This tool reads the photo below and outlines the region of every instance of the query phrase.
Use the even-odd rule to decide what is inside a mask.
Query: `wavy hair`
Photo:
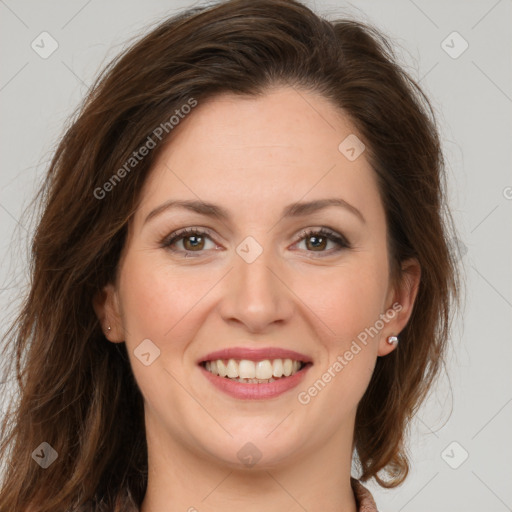
[[[220,93],[260,95],[276,84],[320,93],[351,121],[366,146],[366,156],[375,173],[386,216],[392,279],[401,279],[401,262],[415,256],[423,269],[411,320],[400,334],[400,349],[378,360],[370,384],[357,409],[354,444],[362,482],[373,477],[384,487],[395,487],[405,479],[409,466],[406,451],[407,426],[442,367],[454,302],[459,293],[457,262],[450,246],[455,227],[446,204],[444,163],[434,110],[418,84],[398,64],[391,42],[370,24],[350,19],[326,20],[295,0],[234,0],[192,9],[164,20],[110,62],[98,77],[59,142],[38,196],[41,212],[31,246],[30,286],[18,317],[4,338],[5,352],[15,361],[19,398],[11,404],[3,422],[0,454],[8,467],[0,488],[0,511],[67,512],[71,510],[120,511],[138,510],[146,491],[148,466],[142,398],[131,369],[124,344],[107,343],[91,303],[96,293],[114,279],[127,228],[140,199],[140,191],[164,143],[172,138],[172,130],[125,178],[100,199],[97,192],[163,122],[192,97],[201,102]],[[31,459],[32,452],[45,440],[58,452],[58,461],[44,471]]]

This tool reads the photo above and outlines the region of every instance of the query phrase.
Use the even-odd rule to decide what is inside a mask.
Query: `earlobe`
[[[384,336],[384,338],[380,340],[379,348],[378,352],[378,356],[383,356],[387,355],[396,349],[398,344],[399,344],[399,340],[398,336],[394,335],[390,335],[388,336]]]
[[[416,258],[412,258],[402,263],[402,276],[399,284],[393,290],[390,307],[387,311],[393,311],[393,317],[387,324],[379,344],[378,356],[384,356],[396,349],[399,342],[399,334],[406,326],[411,316],[419,288],[421,277],[421,266]]]
[[[120,316],[118,300],[116,290],[113,284],[109,283],[93,297],[93,307],[101,325],[106,338],[110,341],[115,343],[124,341],[124,338],[122,334],[122,324]]]

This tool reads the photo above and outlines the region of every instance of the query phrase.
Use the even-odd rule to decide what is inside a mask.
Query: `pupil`
[[[316,248],[323,247],[323,242],[326,240],[322,237],[312,236],[311,235],[310,240],[314,240],[317,242],[313,242],[313,247]],[[316,245],[320,239],[321,242],[320,241],[321,245]]]
[[[186,238],[186,239],[190,244],[190,240],[194,239],[197,241],[193,242],[192,243],[192,248],[197,248],[199,243],[200,245],[201,243],[201,239],[202,237],[195,235],[191,235]]]

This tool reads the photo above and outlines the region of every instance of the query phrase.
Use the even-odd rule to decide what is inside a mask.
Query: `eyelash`
[[[200,236],[206,236],[211,239],[211,233],[208,229],[190,228],[185,228],[173,233],[164,239],[161,244],[162,247],[176,253],[180,252],[185,253],[185,257],[193,256],[194,257],[198,256],[205,250],[199,251],[192,251],[173,249],[172,245],[178,241],[193,235]],[[344,249],[351,249],[351,245],[345,237],[327,228],[322,227],[317,229],[306,229],[302,231],[294,245],[303,240],[314,235],[320,235],[325,238],[336,243],[339,247],[334,250],[328,251],[318,251],[321,253],[327,253],[327,255],[332,255],[333,253],[337,253]],[[305,251],[308,252],[314,253],[317,251]],[[314,256],[317,257],[324,257],[322,256]]]

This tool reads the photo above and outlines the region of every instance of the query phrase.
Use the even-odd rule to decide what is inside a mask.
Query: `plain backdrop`
[[[303,3],[330,18],[348,16],[374,24],[392,39],[403,65],[421,84],[434,105],[440,125],[447,165],[451,207],[457,224],[460,261],[467,284],[467,298],[462,320],[454,323],[448,365],[449,378],[445,376],[418,415],[411,430],[410,451],[413,465],[409,478],[400,488],[387,491],[369,483],[381,511],[428,512],[497,512],[512,510],[512,439],[509,428],[512,422],[511,349],[512,306],[511,265],[512,174],[511,170],[512,116],[511,0],[435,1],[420,0],[319,1]],[[33,226],[21,215],[33,196],[67,120],[82,99],[100,69],[147,26],[194,3],[189,1],[155,0],[140,2],[133,0],[46,0],[0,0],[0,32],[2,65],[0,75],[1,146],[0,199],[0,280],[3,329],[14,313],[28,281],[26,249]],[[4,408],[12,387],[8,380],[1,388]],[[42,55],[41,38],[45,38],[45,52],[57,47],[51,55]]]

